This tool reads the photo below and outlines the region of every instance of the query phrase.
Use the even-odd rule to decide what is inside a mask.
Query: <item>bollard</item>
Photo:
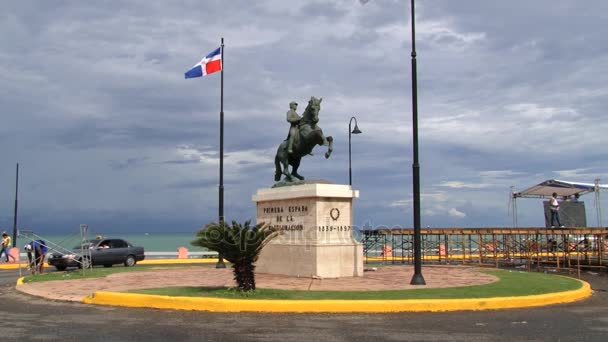
[[[9,262],[12,263],[19,263],[20,259],[20,252],[19,248],[15,247],[13,247],[9,249],[9,254],[15,259],[9,258]]]
[[[177,258],[180,259],[187,259],[188,257],[188,249],[185,247],[179,247],[177,250],[178,254]]]
[[[439,247],[439,255],[442,256],[446,256],[446,251],[445,244],[440,244]]]
[[[382,256],[387,257],[392,257],[392,248],[391,246],[387,246],[385,245],[382,250]]]

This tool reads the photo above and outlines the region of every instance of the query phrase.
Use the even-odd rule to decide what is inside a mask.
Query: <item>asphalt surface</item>
[[[1,320],[0,337],[1,341],[312,341],[471,341],[608,341],[608,275],[605,271],[601,274],[583,273],[582,278],[590,283],[594,291],[592,298],[576,303],[528,309],[471,312],[366,314],[235,314],[108,307],[52,301],[23,294],[15,290],[15,284],[18,274],[15,270],[0,271]]]

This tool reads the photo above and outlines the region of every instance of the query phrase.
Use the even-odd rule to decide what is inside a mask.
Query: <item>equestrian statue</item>
[[[307,106],[301,117],[296,113],[297,103],[293,102],[290,103],[290,109],[287,113],[287,120],[290,124],[290,128],[288,136],[279,146],[275,157],[275,182],[280,182],[282,175],[285,175],[285,182],[295,182],[294,177],[300,180],[304,180],[304,177],[297,173],[302,157],[310,154],[316,145],[329,146],[325,156],[328,159],[333,150],[333,138],[330,136],[325,137],[322,130],[317,124],[319,120],[319,114],[322,98],[317,99],[313,96],[309,101]],[[289,170],[289,165],[291,165],[291,173]]]

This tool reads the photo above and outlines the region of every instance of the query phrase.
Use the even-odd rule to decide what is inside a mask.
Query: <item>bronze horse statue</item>
[[[333,150],[333,138],[330,136],[325,137],[321,128],[317,124],[319,120],[319,114],[322,98],[317,99],[313,96],[309,101],[307,106],[298,125],[298,134],[294,137],[292,153],[288,153],[288,140],[283,141],[278,148],[275,158],[275,182],[281,181],[281,175],[285,175],[285,181],[290,182],[294,181],[293,177],[303,181],[304,177],[297,173],[302,157],[310,154],[316,145],[329,146],[325,156],[328,159]],[[292,168],[290,172],[288,167],[290,164]]]

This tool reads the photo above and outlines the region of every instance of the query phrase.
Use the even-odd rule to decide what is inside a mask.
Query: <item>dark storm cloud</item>
[[[113,160],[109,162],[110,166],[113,170],[122,170],[133,167],[141,165],[147,160],[150,158],[146,157],[133,157],[125,160]]]
[[[183,180],[185,181],[175,182],[177,183],[168,184],[169,189],[170,188],[179,189],[189,189],[204,188],[208,188],[212,186],[217,184],[217,181],[213,180]]]
[[[11,188],[15,162],[23,163],[24,222],[47,222],[60,228],[80,220],[128,228],[134,225],[115,222],[145,222],[156,229],[216,218],[219,153],[220,74],[187,81],[182,74],[225,39],[224,109],[225,125],[225,183],[227,216],[238,220],[255,216],[251,195],[259,188],[272,185],[274,152],[289,130],[285,117],[289,101],[296,100],[302,112],[310,96],[324,97],[319,125],[336,140],[334,155],[325,161],[322,146],[302,162],[301,171],[308,178],[323,178],[340,184],[348,181],[348,119],[355,114],[364,133],[353,138],[353,179],[362,196],[356,200],[355,224],[371,221],[375,225],[411,225],[411,91],[409,2],[392,0],[361,2],[348,0],[301,2],[212,0],[171,3],[135,1],[121,2],[15,2],[4,6],[0,19],[3,47],[0,53],[0,101],[4,117],[0,130],[0,150],[6,165],[0,172],[3,188]],[[565,175],[575,181],[593,181],[594,177],[606,178],[604,139],[608,88],[601,76],[608,71],[608,50],[602,34],[608,8],[604,1],[452,1],[426,0],[417,2],[417,52],[423,224],[487,226],[511,224],[504,199],[511,185],[521,189],[546,179]],[[520,207],[523,220],[539,225],[534,205]],[[3,197],[0,206],[10,212],[11,198]]]

